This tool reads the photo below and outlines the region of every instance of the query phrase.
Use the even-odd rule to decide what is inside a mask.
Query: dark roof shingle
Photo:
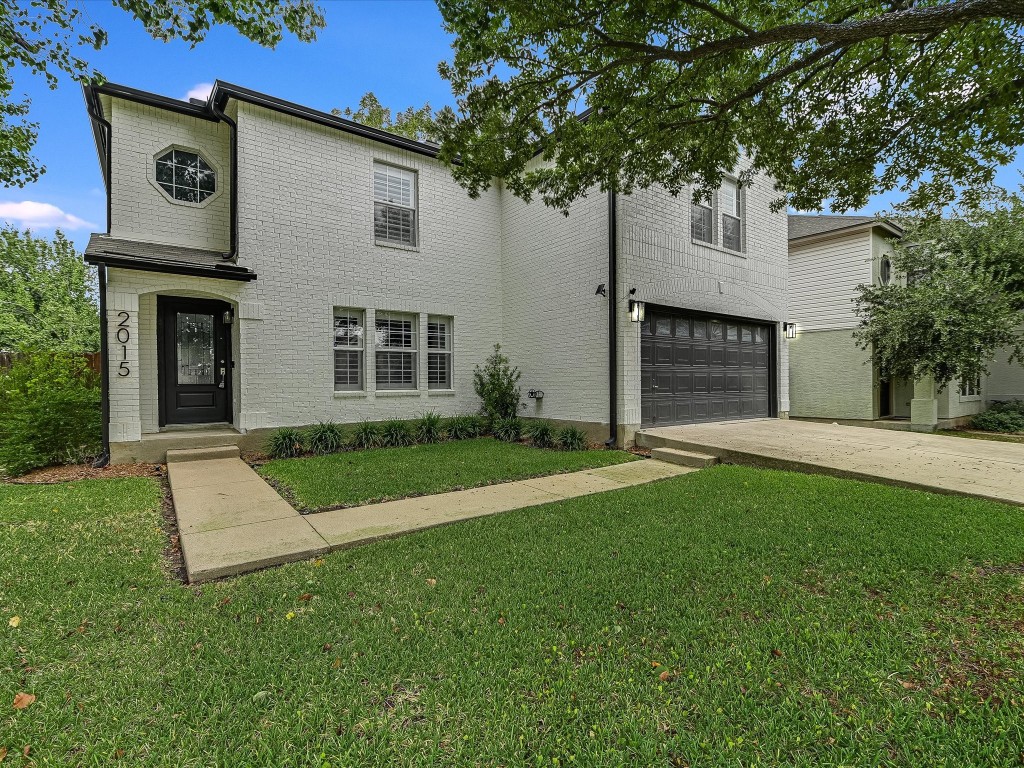
[[[790,240],[837,231],[866,224],[875,223],[897,230],[899,229],[889,221],[872,216],[841,215],[827,214],[790,214],[788,218],[788,236]]]
[[[219,252],[180,246],[166,245],[111,237],[104,234],[93,234],[85,251],[85,260],[92,264],[104,264],[121,268],[194,275],[220,279],[247,280],[256,280],[256,274],[250,270],[225,259],[223,254]]]

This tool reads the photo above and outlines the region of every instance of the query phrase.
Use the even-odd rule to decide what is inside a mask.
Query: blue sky
[[[326,111],[334,107],[355,106],[362,94],[372,89],[384,104],[396,109],[428,102],[435,107],[452,102],[449,88],[437,73],[437,63],[450,55],[450,37],[444,32],[436,6],[428,0],[320,0],[328,22],[315,44],[303,44],[287,37],[275,51],[259,47],[227,28],[213,30],[205,42],[193,49],[181,43],[163,43],[153,40],[132,17],[105,2],[94,1],[80,4],[91,20],[108,31],[110,43],[101,51],[88,54],[94,65],[111,81],[178,98],[219,78]],[[39,182],[24,188],[0,189],[0,211],[13,211],[25,218],[0,217],[17,226],[30,226],[40,234],[51,235],[56,223],[83,248],[91,231],[102,231],[105,225],[105,198],[90,127],[79,87],[65,77],[56,91],[49,90],[42,79],[19,73],[13,95],[26,94],[32,101],[32,119],[41,123],[36,155],[48,169]],[[1000,173],[1001,184],[1016,188],[1024,160],[1020,159]],[[899,192],[874,199],[863,211],[873,214],[900,200]]]

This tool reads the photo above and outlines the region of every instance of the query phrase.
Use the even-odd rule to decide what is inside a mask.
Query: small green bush
[[[376,424],[367,421],[363,421],[356,426],[351,436],[350,445],[356,449],[370,449],[380,447],[382,443],[380,427]]]
[[[380,433],[381,439],[381,444],[386,447],[398,447],[411,445],[415,442],[411,428],[407,422],[399,420],[391,420],[386,422],[382,425]]]
[[[469,439],[477,437],[484,433],[482,419],[475,415],[459,415],[449,419],[445,425],[445,431],[450,439],[457,440]]]
[[[574,427],[564,427],[558,431],[556,438],[557,446],[563,450],[570,451],[579,451],[586,450],[589,444],[586,433],[582,430]]]
[[[492,432],[494,437],[499,440],[506,442],[517,442],[521,439],[522,433],[522,423],[518,416],[497,419],[493,424]]]
[[[293,458],[302,454],[305,448],[301,431],[290,427],[285,427],[274,430],[271,434],[266,445],[267,454],[275,459]]]
[[[414,424],[413,430],[416,441],[420,443],[436,443],[442,441],[445,436],[442,419],[436,412],[428,411]]]
[[[1012,433],[1024,432],[1024,399],[994,403],[984,412],[977,415],[972,419],[971,426],[976,429],[988,431]]]
[[[531,421],[524,427],[524,432],[534,447],[543,448],[550,448],[554,446],[555,442],[555,432],[551,424],[545,421]]]
[[[344,432],[341,426],[329,421],[316,424],[308,428],[305,437],[305,444],[314,455],[324,455],[341,451],[345,445],[345,439]]]
[[[518,384],[521,374],[518,368],[511,366],[508,358],[502,354],[500,345],[495,344],[494,351],[486,360],[483,367],[477,365],[474,370],[474,390],[481,400],[481,414],[484,418],[488,427],[493,431],[497,420],[515,418],[523,406],[521,402],[521,392]]]
[[[76,463],[96,457],[100,454],[102,439],[101,398],[98,375],[91,371],[83,355],[72,353],[26,352],[16,356],[10,369],[0,374],[0,471],[12,475],[23,474],[35,468],[61,463]]]

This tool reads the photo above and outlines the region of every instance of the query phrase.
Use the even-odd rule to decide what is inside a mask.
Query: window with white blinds
[[[417,328],[419,319],[417,315],[383,312],[377,312],[375,317],[376,375],[376,389],[381,390],[417,390]]]
[[[708,205],[693,203],[691,205],[691,233],[692,239],[700,242],[713,243],[713,213],[712,208]]]
[[[453,343],[451,318],[435,316],[429,316],[427,327],[428,389],[452,389],[452,353]]]
[[[736,251],[742,250],[742,217],[741,194],[738,182],[727,179],[722,182],[719,192],[719,205],[721,213],[722,229],[722,245],[726,248]]]
[[[411,246],[416,246],[416,215],[417,211],[416,188],[416,176],[414,172],[381,163],[374,163],[373,172],[374,202],[374,234],[376,240]]]
[[[361,391],[364,387],[363,359],[364,353],[364,330],[363,311],[337,308],[334,313],[334,385],[335,391]]]

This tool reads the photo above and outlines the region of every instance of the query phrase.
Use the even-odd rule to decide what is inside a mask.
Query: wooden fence
[[[96,352],[92,353],[80,353],[86,360],[90,369],[98,375],[101,371],[101,360],[100,353]],[[0,352],[0,371],[4,371],[10,368],[14,360],[17,356],[17,353],[5,352]]]

